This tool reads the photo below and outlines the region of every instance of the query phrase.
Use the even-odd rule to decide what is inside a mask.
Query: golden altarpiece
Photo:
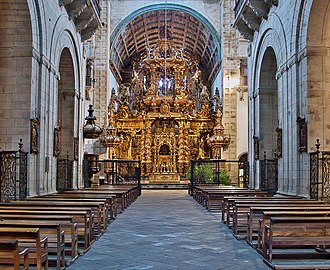
[[[148,48],[142,60],[134,63],[132,78],[130,84],[121,84],[118,95],[113,88],[108,111],[108,123],[101,141],[108,149],[109,159],[141,160],[141,175],[142,183],[181,183],[185,182],[191,159],[221,158],[221,148],[229,143],[230,139],[224,135],[222,123],[222,107],[220,103],[219,91],[211,98],[210,92],[207,86],[203,83],[197,61],[187,58],[183,49],[175,49],[169,40],[161,40],[156,48]]]

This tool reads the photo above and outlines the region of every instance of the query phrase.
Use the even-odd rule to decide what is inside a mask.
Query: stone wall
[[[38,121],[36,147],[30,154],[28,160],[28,189],[29,195],[43,194],[56,191],[56,158],[53,154],[54,147],[54,129],[58,124],[58,89],[61,76],[59,69],[60,59],[64,48],[67,48],[72,62],[71,72],[74,76],[71,89],[74,107],[66,117],[72,119],[73,125],[71,131],[74,136],[82,138],[82,109],[84,73],[84,63],[81,40],[73,22],[69,19],[66,9],[59,6],[58,1],[34,0],[20,0],[16,1],[2,1],[0,7],[2,26],[0,31],[2,38],[0,45],[0,61],[1,65],[0,74],[0,114],[2,118],[0,125],[0,147],[4,150],[16,150],[19,138],[23,139],[23,150],[30,152],[31,148],[31,137],[30,118]],[[78,186],[78,163],[81,164],[82,152],[80,153],[80,160],[75,162],[74,186]],[[83,141],[81,139],[79,148],[81,152]]]
[[[266,103],[260,98],[263,79],[262,72],[265,63],[263,61],[267,49],[271,48],[274,52],[276,60],[276,75],[278,101],[277,126],[282,129],[282,156],[278,159],[279,187],[279,192],[287,194],[309,195],[309,159],[308,152],[315,150],[315,139],[320,137],[323,150],[328,150],[329,125],[326,117],[328,100],[327,83],[328,79],[327,70],[328,65],[327,46],[327,32],[329,20],[326,15],[328,2],[320,0],[315,1],[309,0],[298,0],[294,1],[279,1],[278,5],[271,8],[266,21],[262,20],[258,32],[254,32],[254,37],[250,47],[249,68],[249,120],[251,124],[249,131],[250,139],[254,136],[263,137],[263,128],[260,115],[267,109]],[[252,186],[259,187],[260,182],[259,171],[259,161],[254,160],[254,153],[253,144],[249,143],[249,156],[252,165],[251,170]],[[299,128],[297,120],[299,117],[305,120],[307,127],[307,147],[303,142]],[[268,112],[273,108],[268,105]],[[277,121],[272,121],[272,128]]]

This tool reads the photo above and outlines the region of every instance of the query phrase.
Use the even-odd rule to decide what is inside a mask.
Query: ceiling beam
[[[133,38],[135,49],[136,53],[138,53],[138,50],[136,38],[133,28],[132,22],[131,22],[128,24],[130,32]]]
[[[208,44],[210,40],[211,34],[209,31],[207,38],[206,39],[205,45],[201,56],[201,59],[203,59],[205,54],[208,47]]]
[[[120,33],[120,36],[122,40],[122,42],[124,46],[124,47],[127,57],[130,57],[126,42],[125,35],[124,37],[122,33]]]

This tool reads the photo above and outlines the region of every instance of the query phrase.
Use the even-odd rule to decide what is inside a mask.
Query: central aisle
[[[208,212],[188,195],[186,190],[143,190],[141,196],[110,225],[107,232],[97,241],[93,245],[90,251],[80,258],[68,269],[72,270],[91,269],[141,270],[148,269],[164,269],[197,270],[202,269],[212,270],[223,269],[238,270],[255,269],[262,270],[269,269],[262,261],[262,257],[243,241],[236,240],[226,226],[221,223],[219,214]]]

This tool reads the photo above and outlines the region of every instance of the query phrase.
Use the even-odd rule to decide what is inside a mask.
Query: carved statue
[[[200,92],[201,101],[204,102],[208,102],[209,100],[209,93],[207,87],[201,83],[200,82],[201,94]]]

